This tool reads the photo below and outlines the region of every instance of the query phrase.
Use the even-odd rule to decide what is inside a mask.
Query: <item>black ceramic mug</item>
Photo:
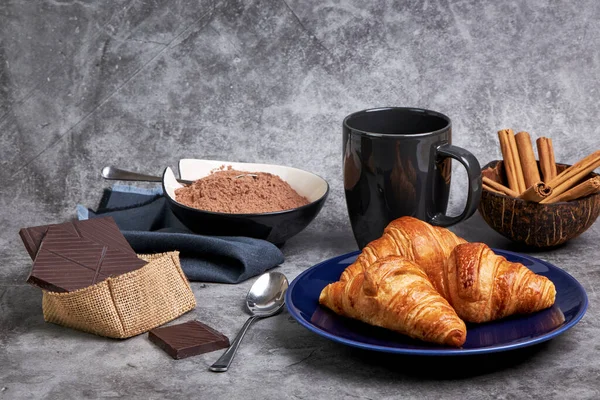
[[[343,122],[343,164],[345,193],[348,211],[356,241],[361,249],[369,242],[380,237],[389,222],[402,216],[412,216],[438,226],[449,226],[470,217],[476,210],[481,196],[481,168],[476,158],[466,150],[451,144],[451,120],[443,114],[425,109],[390,107],[365,110],[348,115]],[[451,158],[458,160],[467,170],[469,185],[465,209],[460,215],[453,217],[446,215],[450,188],[451,168]]]

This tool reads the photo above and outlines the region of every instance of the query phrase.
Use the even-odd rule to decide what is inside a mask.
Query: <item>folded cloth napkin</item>
[[[143,189],[125,185],[116,185],[111,189],[105,189],[97,210],[93,211],[81,205],[77,207],[78,219],[112,216],[134,251],[141,254],[169,252],[175,250],[180,251],[181,266],[188,279],[195,281],[230,283],[238,283],[264,272],[282,263],[284,259],[282,252],[272,243],[258,239],[243,237],[223,237],[198,235],[191,232],[172,213],[160,188],[154,189]]]

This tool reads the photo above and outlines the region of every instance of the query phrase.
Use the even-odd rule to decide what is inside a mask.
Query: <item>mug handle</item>
[[[467,172],[469,185],[467,201],[464,210],[460,215],[453,217],[440,213],[434,215],[431,219],[432,225],[445,226],[450,226],[470,217],[474,214],[478,207],[482,192],[482,180],[480,164],[474,155],[468,151],[462,148],[448,144],[444,144],[436,148],[437,159],[452,158],[460,162],[465,168]]]

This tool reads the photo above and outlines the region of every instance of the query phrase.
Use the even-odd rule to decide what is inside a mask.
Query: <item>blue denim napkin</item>
[[[206,236],[192,233],[181,223],[171,211],[162,192],[162,188],[152,189],[144,189],[126,185],[116,185],[111,189],[105,189],[97,210],[93,211],[81,205],[77,206],[78,219],[112,216],[133,250],[139,253],[157,253],[176,250],[180,251],[181,266],[188,279],[195,281],[230,283],[238,283],[279,265],[284,261],[283,253],[272,243],[258,239],[243,237],[228,237]]]

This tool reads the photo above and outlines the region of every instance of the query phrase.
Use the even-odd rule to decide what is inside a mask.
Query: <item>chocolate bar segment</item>
[[[149,333],[149,340],[156,344],[168,354],[175,359],[181,359],[196,355],[202,354],[229,347],[229,340],[226,336],[210,327],[198,321],[191,321],[186,323],[153,329]]]
[[[103,243],[110,248],[119,250],[135,254],[135,253],[119,229],[112,217],[104,217],[100,218],[95,218],[87,220],[77,221],[73,222],[75,229],[79,232],[80,236],[92,241]]]
[[[125,252],[135,254],[127,241],[121,233],[112,216],[85,220],[68,222],[64,223],[24,228],[18,232],[32,260],[34,260],[41,244],[47,232],[49,227],[56,227],[61,229],[75,237],[85,238],[95,242],[102,243],[112,248],[118,249]]]
[[[133,254],[116,249],[111,249],[106,244],[95,242],[73,235],[73,233],[61,226],[49,226],[37,253],[30,275],[27,282],[47,290],[61,292],[69,292],[86,287],[101,281],[111,276],[120,275],[140,268],[147,263]]]
[[[91,285],[98,280],[102,280],[108,278],[102,275],[99,275],[92,269],[83,266],[46,250],[42,247],[38,253],[34,266],[34,269],[28,279],[27,282],[48,291],[57,292],[68,292],[83,288]]]
[[[49,226],[47,225],[45,226],[40,226],[20,229],[19,234],[23,242],[26,249],[32,260],[35,259],[36,254],[47,231]]]

